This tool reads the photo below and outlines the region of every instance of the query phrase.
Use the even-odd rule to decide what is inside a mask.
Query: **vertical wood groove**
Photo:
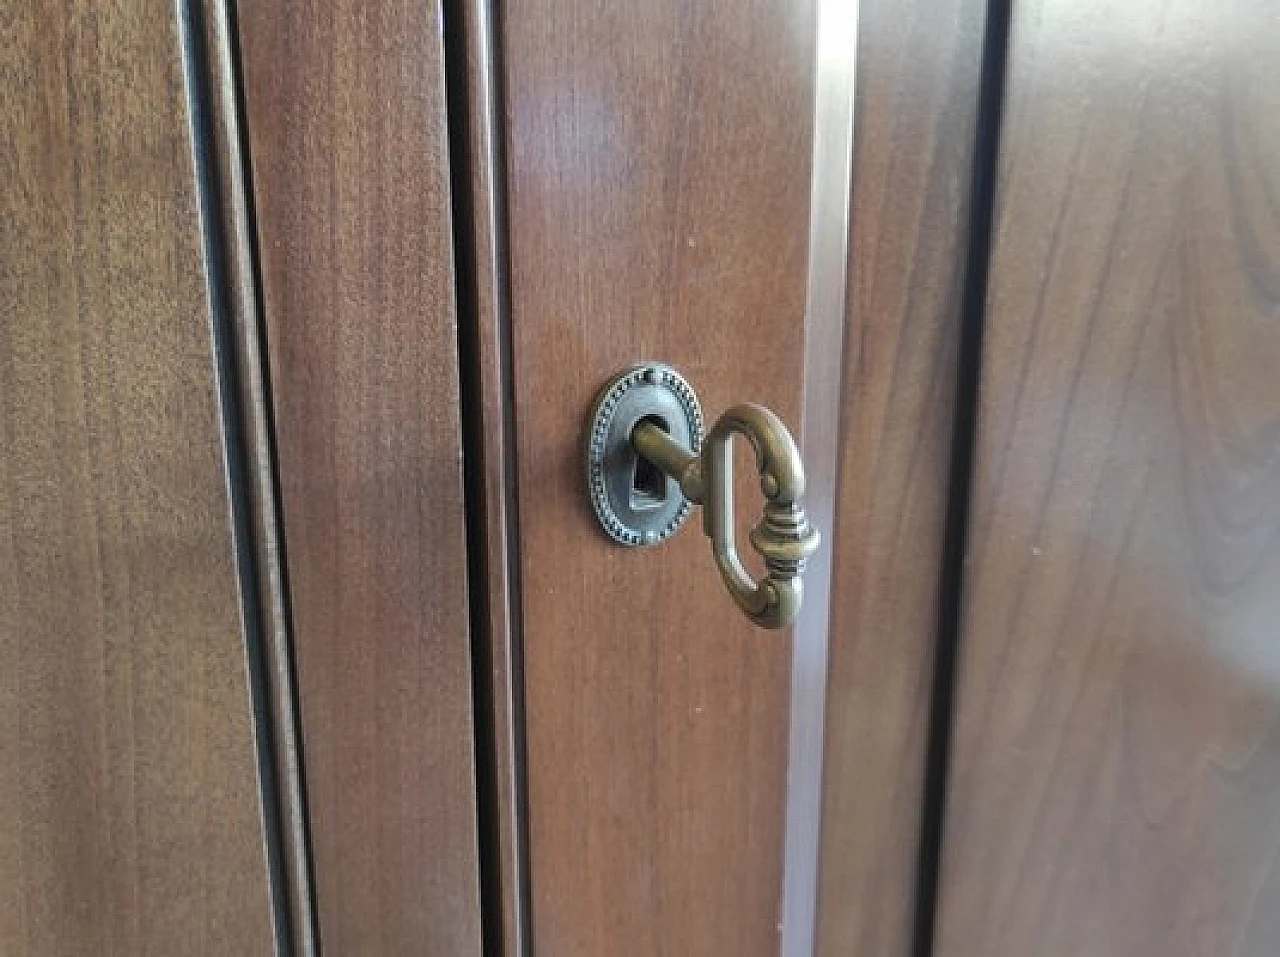
[[[255,607],[263,647],[261,655],[266,703],[258,721],[267,723],[266,747],[274,764],[275,800],[279,810],[280,875],[287,901],[289,954],[310,957],[317,954],[311,861],[289,611],[285,550],[278,503],[278,483],[269,381],[265,355],[251,190],[247,181],[249,162],[236,41],[234,0],[198,2],[204,44],[203,67],[208,79],[209,114],[206,131],[216,188],[216,206],[210,205],[209,215],[221,217],[215,240],[220,246],[228,329],[225,345],[234,363],[235,415],[243,451],[241,488],[248,512],[245,532],[253,551]]]
[[[481,856],[486,890],[488,953],[517,957],[528,953],[529,885],[524,760],[517,475],[514,460],[515,412],[507,267],[505,148],[500,120],[503,74],[497,9],[490,0],[459,0],[445,7],[454,29],[446,28],[446,55],[451,73],[450,112],[451,163],[459,269],[459,329],[464,411],[464,445],[468,466],[469,549],[475,550],[470,582],[478,723],[483,722],[481,765],[478,769],[487,852]]]
[[[974,136],[972,177],[968,203],[970,222],[960,309],[949,476],[938,595],[937,635],[927,733],[912,947],[914,957],[930,957],[933,953],[946,804],[957,665],[961,638],[961,613],[966,579],[965,566],[969,534],[984,326],[995,212],[995,189],[1004,98],[1010,7],[1008,0],[988,0]]]
[[[252,711],[260,811],[275,935],[275,957],[285,957],[293,952],[292,920],[288,902],[282,830],[274,740],[266,672],[266,656],[258,558],[244,437],[240,371],[236,355],[231,282],[226,234],[232,209],[225,204],[220,173],[213,157],[218,149],[215,129],[219,124],[211,92],[212,76],[205,34],[204,8],[193,0],[178,0],[177,16],[185,77],[195,179],[195,192],[203,246],[214,375],[221,425],[221,441],[245,653],[245,660]]]

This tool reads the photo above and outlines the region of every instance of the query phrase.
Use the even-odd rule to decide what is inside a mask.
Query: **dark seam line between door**
[[[963,621],[965,572],[978,419],[978,405],[987,290],[992,250],[1000,135],[1007,65],[1011,0],[990,0],[987,10],[982,53],[970,191],[970,216],[961,303],[949,485],[944,526],[937,617],[937,634],[926,745],[922,820],[918,852],[912,952],[915,957],[933,957],[943,849],[952,724]]]
[[[320,957],[322,949],[307,781],[307,769],[293,626],[292,600],[289,573],[287,530],[284,518],[275,411],[261,267],[260,243],[252,169],[252,154],[241,50],[237,0],[220,0],[227,23],[227,53],[238,135],[229,160],[238,162],[243,191],[244,217],[256,321],[253,328],[244,331],[256,341],[257,368],[261,383],[264,450],[271,467],[267,470],[275,514],[266,517],[274,526],[285,644],[283,656],[287,664],[286,687],[271,689],[273,693],[287,696],[282,720],[288,720],[296,753],[296,786],[300,795],[299,822],[305,873],[296,877],[305,884],[297,893],[306,910],[304,914],[293,914],[296,923],[304,920],[308,926],[305,938],[310,947],[302,947],[303,937],[295,931],[295,952],[301,957]]]
[[[285,527],[278,510],[281,496],[274,412],[266,336],[257,228],[235,0],[214,0],[225,21],[227,49],[219,51],[233,101],[218,100],[211,90],[217,78],[208,46],[210,12],[203,0],[180,0],[179,9],[184,25],[184,62],[188,76],[197,180],[206,254],[215,355],[241,595],[272,899],[279,954],[318,957],[320,948],[315,882],[293,635]],[[235,298],[228,263],[232,255],[226,217],[231,170],[217,168],[218,161],[238,166],[234,173],[243,185],[239,198],[247,247],[239,266],[250,273],[254,309],[244,317],[246,328],[238,329],[231,315]],[[287,673],[275,688],[267,648],[265,599],[262,595],[266,560],[274,562],[279,583],[278,614],[283,623]],[[289,773],[279,760],[283,741],[291,739],[295,751],[296,829],[300,835],[303,874],[287,864],[282,774]],[[248,425],[253,402],[241,373],[252,362],[260,381],[262,401],[256,404],[262,421],[256,430]],[[250,463],[257,444],[267,448],[256,450],[269,464],[257,481],[270,486],[270,499],[255,493]],[[215,110],[234,110],[238,122],[222,126],[236,131],[234,142],[218,143]],[[264,543],[255,539],[255,518],[273,528],[275,556],[264,558]],[[256,350],[240,346],[240,336],[252,336]],[[278,708],[271,705],[279,694],[288,697]],[[272,514],[253,515],[255,509]]]
[[[517,888],[516,940],[521,957],[533,957],[535,949],[533,931],[531,856],[528,823],[530,819],[525,728],[524,636],[522,564],[515,372],[509,263],[507,168],[508,145],[503,111],[507,103],[506,70],[503,60],[503,8],[500,0],[470,0],[472,10],[486,9],[491,31],[488,63],[493,112],[492,185],[495,220],[495,284],[497,289],[498,375],[502,398],[503,474],[506,479],[503,491],[507,521],[507,549],[502,559],[505,564],[509,601],[509,681],[514,730],[513,754],[515,793]]]
[[[240,385],[235,362],[220,189],[211,158],[214,140],[208,54],[205,44],[205,10],[200,0],[180,0],[179,6],[183,67],[186,74],[197,198],[202,229],[216,384],[223,435],[224,456],[248,670],[270,892],[278,955],[293,954],[293,935],[286,895],[281,811],[276,792],[273,733],[266,683],[266,658],[257,583],[258,567],[252,543],[247,471],[239,396]]]
[[[502,957],[521,939],[524,954],[531,949],[520,929],[529,927],[527,818],[523,729],[523,673],[520,654],[521,620],[517,496],[513,454],[515,434],[509,296],[506,278],[505,196],[500,134],[495,136],[490,157],[472,156],[472,93],[468,53],[482,39],[468,34],[486,0],[447,0],[442,4],[452,233],[454,250],[469,618],[471,638],[475,755],[483,951],[486,957]],[[512,758],[515,765],[518,875],[503,875],[500,832],[504,825],[500,782],[497,696],[504,693],[495,677],[495,642],[510,641],[510,695],[516,733]],[[492,555],[488,546],[486,468],[490,446],[485,436],[483,374],[498,376],[502,397],[501,449],[507,524],[504,554]],[[473,194],[475,163],[490,162],[493,211],[494,276],[482,275],[477,256],[476,200]],[[480,330],[479,284],[488,280],[496,287],[499,354],[486,360]],[[506,563],[508,635],[493,634],[491,602],[504,600],[489,591],[491,563]],[[497,36],[489,39],[487,71],[495,111],[503,101]],[[517,928],[504,927],[504,877],[518,884],[512,891],[517,902]],[[495,8],[486,6],[490,22],[496,24]]]

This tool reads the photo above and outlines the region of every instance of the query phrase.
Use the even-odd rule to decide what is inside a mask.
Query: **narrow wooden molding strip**
[[[224,263],[240,404],[244,461],[248,487],[248,504],[257,581],[241,584],[258,590],[257,604],[268,667],[270,738],[274,764],[292,942],[297,957],[311,957],[317,953],[301,751],[292,658],[286,575],[276,484],[276,469],[256,272],[243,123],[238,94],[239,81],[232,14],[227,0],[213,0],[205,11],[204,24],[212,125],[212,157],[221,206]]]
[[[486,918],[500,922],[499,951],[507,957],[525,954],[528,912],[527,839],[525,830],[520,655],[519,538],[514,450],[515,434],[507,278],[504,142],[500,124],[502,75],[495,9],[491,0],[466,0],[461,6],[462,50],[452,50],[466,60],[450,67],[464,83],[463,97],[452,102],[451,135],[464,137],[465,168],[453,170],[455,188],[467,190],[469,244],[457,253],[460,264],[470,258],[461,281],[470,281],[471,313],[458,316],[472,355],[462,355],[464,391],[472,388],[474,426],[467,454],[478,456],[479,500],[467,504],[482,511],[482,578],[470,585],[481,592],[477,622],[477,664],[488,667],[479,677],[490,712],[482,718],[489,725],[492,793],[481,798],[493,804],[487,811],[496,859],[488,862],[498,891],[499,912]]]

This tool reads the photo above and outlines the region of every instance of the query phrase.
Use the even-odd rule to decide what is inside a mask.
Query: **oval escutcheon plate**
[[[697,397],[685,379],[671,367],[660,363],[641,363],[622,371],[603,386],[593,406],[587,438],[587,482],[593,508],[602,528],[617,542],[630,546],[656,545],[675,534],[693,510],[676,480],[667,476],[636,453],[630,437],[641,422],[653,422],[696,455],[703,444],[704,421]]]

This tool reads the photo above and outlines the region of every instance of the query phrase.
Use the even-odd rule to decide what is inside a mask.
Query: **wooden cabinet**
[[[1278,937],[1276,661],[1280,646],[1279,107],[1268,70],[1280,49],[1280,19],[1262,4],[1139,1],[1128,5],[841,0],[524,0],[67,3],[15,9],[0,44],[5,131],[0,334],[0,954],[385,955],[1019,957],[1274,953]],[[698,520],[659,547],[623,548],[603,534],[586,495],[585,434],[593,398],[614,373],[644,359],[671,364],[696,388],[709,419],[745,400],[769,405],[798,438],[807,471],[806,508],[823,535],[794,629],[770,633],[748,622],[725,590]],[[745,524],[761,499],[743,448],[736,497]]]

